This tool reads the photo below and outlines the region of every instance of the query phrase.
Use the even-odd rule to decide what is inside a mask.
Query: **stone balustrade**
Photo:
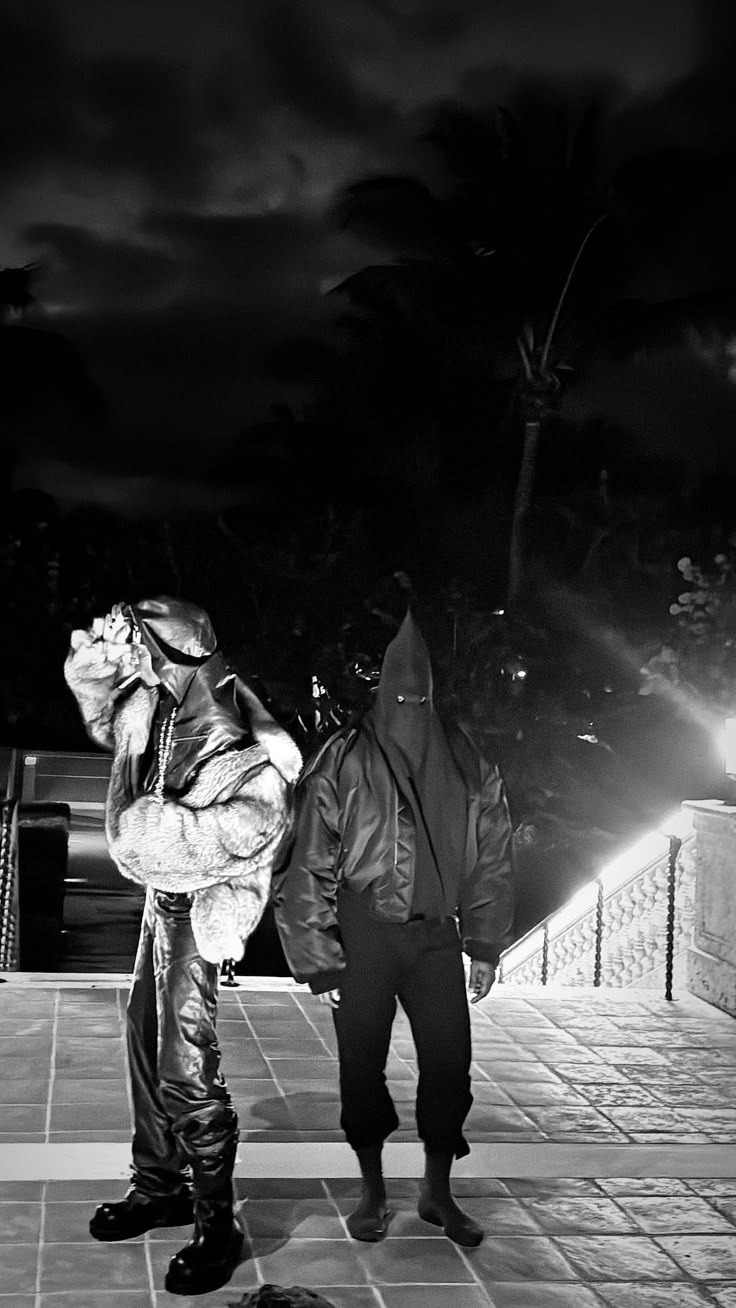
[[[666,928],[668,905],[668,851],[661,858],[635,870],[625,882],[603,897],[601,925],[601,986],[664,989],[666,956]],[[550,925],[548,932],[546,970],[547,983],[569,986],[591,986],[594,982],[598,907],[592,896],[590,905],[574,920],[556,934]],[[695,910],[696,865],[694,859],[695,840],[689,833],[683,841],[676,861],[673,984],[676,989],[686,987],[688,950],[692,939]],[[502,959],[501,978],[504,984],[539,985],[542,981],[544,949],[543,934],[544,923],[538,930],[539,939],[533,948],[518,950],[513,946]],[[554,923],[554,913],[548,921]]]

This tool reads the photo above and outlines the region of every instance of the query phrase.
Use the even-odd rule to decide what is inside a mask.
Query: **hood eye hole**
[[[398,703],[402,704],[406,701],[404,696],[399,694],[396,698]]]

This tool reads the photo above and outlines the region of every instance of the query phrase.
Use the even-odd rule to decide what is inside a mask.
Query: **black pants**
[[[417,1134],[429,1149],[451,1150],[458,1158],[470,1152],[461,1130],[472,1102],[469,1071],[471,1058],[470,1025],[460,942],[455,920],[447,918],[388,924],[370,917],[364,898],[344,890],[338,897],[338,916],[347,962],[340,984],[340,1005],[333,1013],[338,1045],[342,1109],[341,1124],[349,1144],[355,1149],[382,1142],[398,1125],[398,1118],[386,1083],[385,1068],[398,997],[408,1017],[416,1047],[419,1076],[416,1104]]]
[[[185,895],[148,890],[127,1012],[127,1036],[134,1110],[133,1167],[135,1185],[141,1192],[158,1197],[178,1190],[187,1179],[186,1166],[191,1167],[195,1198],[226,1197],[230,1192],[238,1136],[237,1120],[220,1067],[216,1022],[219,969],[201,958],[197,950],[190,923],[191,896]]]

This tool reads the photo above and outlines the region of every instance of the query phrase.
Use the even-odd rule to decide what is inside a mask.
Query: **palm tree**
[[[524,527],[532,500],[540,439],[550,415],[558,408],[573,370],[579,372],[602,351],[629,357],[646,346],[680,339],[696,326],[707,335],[734,321],[735,290],[678,293],[647,303],[639,290],[657,255],[652,237],[677,207],[678,195],[695,181],[690,169],[673,182],[675,160],[659,160],[658,187],[648,186],[648,169],[641,159],[615,165],[616,119],[609,93],[570,98],[537,83],[521,89],[511,104],[482,118],[455,107],[442,108],[426,137],[440,159],[449,182],[441,193],[416,178],[379,175],[355,182],[340,193],[335,210],[340,223],[392,251],[391,264],[365,268],[337,288],[356,302],[373,298],[389,282],[406,307],[407,327],[421,315],[425,331],[434,330],[448,351],[490,361],[498,377],[511,381],[512,413],[522,432],[509,534],[506,608],[516,608],[522,595],[525,568]]]
[[[31,282],[34,274],[38,268],[38,264],[30,263],[20,267],[0,268],[0,317],[13,316],[21,314],[35,303],[35,298],[31,290]]]
[[[31,283],[40,265],[32,263],[17,267],[0,268],[0,424],[10,424],[38,415],[47,401],[62,401],[74,415],[87,422],[98,422],[104,418],[105,410],[102,396],[77,349],[62,334],[27,325],[23,320],[37,302]]]

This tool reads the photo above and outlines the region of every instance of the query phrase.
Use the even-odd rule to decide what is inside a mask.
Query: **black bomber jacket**
[[[287,962],[297,982],[308,982],[314,994],[338,987],[345,961],[335,905],[340,883],[359,893],[371,887],[370,906],[372,915],[387,922],[400,923],[409,919],[412,901],[415,846],[414,816],[387,768],[370,721],[334,734],[304,770],[297,786],[295,836],[288,860],[272,880],[272,899],[275,918]],[[449,894],[454,902],[464,951],[472,958],[495,964],[512,939],[514,888],[511,821],[499,769],[487,762],[461,728],[447,733],[451,748],[468,790],[468,814],[464,867],[442,871],[444,883],[450,873]]]

